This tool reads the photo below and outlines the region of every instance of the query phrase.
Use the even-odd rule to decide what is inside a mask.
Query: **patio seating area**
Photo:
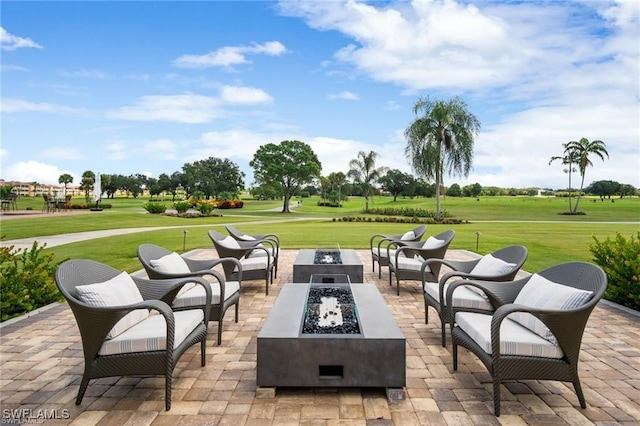
[[[388,269],[373,272],[370,249],[356,250],[364,266],[364,285],[376,285],[406,338],[406,400],[389,401],[383,388],[258,388],[256,384],[257,335],[275,302],[283,283],[291,282],[297,250],[280,250],[279,271],[265,295],[265,279],[243,280],[239,305],[239,319],[236,324],[233,309],[226,313],[221,345],[217,344],[217,322],[210,322],[206,346],[206,366],[202,368],[198,345],[186,350],[173,370],[172,409],[165,412],[165,377],[118,377],[91,381],[81,405],[74,405],[82,377],[84,361],[80,334],[71,310],[66,303],[56,304],[17,320],[10,320],[0,326],[0,404],[3,410],[25,410],[34,414],[39,410],[68,416],[54,420],[46,420],[45,424],[109,425],[216,424],[277,424],[438,425],[543,424],[637,424],[640,420],[640,317],[603,301],[596,306],[587,324],[580,353],[579,372],[587,408],[582,410],[571,383],[536,380],[505,382],[501,388],[502,411],[499,419],[494,416],[492,377],[479,359],[463,347],[458,348],[458,369],[454,372],[451,343],[442,348],[440,323],[437,317],[425,325],[424,294],[419,282],[404,286],[399,296],[389,282]],[[444,259],[461,261],[479,258],[473,252],[449,249]],[[214,247],[190,252],[187,256],[196,259],[208,259],[218,257]],[[146,276],[143,269],[133,275]],[[447,273],[444,265],[439,274]],[[520,270],[518,277],[528,275]]]

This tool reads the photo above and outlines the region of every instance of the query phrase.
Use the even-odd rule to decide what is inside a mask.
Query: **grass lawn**
[[[217,211],[222,217],[189,219],[146,214],[142,206],[144,199],[120,198],[103,202],[112,204],[113,208],[94,213],[64,217],[53,214],[44,218],[25,218],[3,221],[1,232],[5,240],[96,230],[120,228],[172,226],[177,228],[111,237],[54,247],[45,250],[55,253],[57,261],[72,258],[91,258],[130,272],[141,268],[135,254],[137,246],[146,242],[155,243],[179,252],[196,248],[213,246],[205,233],[209,228],[225,232],[224,223],[234,223],[245,232],[252,233],[274,232],[280,235],[284,249],[325,247],[368,248],[370,236],[375,233],[398,234],[412,228],[411,224],[368,222],[340,222],[333,219],[345,216],[368,217],[363,214],[364,200],[354,196],[340,208],[318,207],[316,198],[306,199],[289,214],[279,213],[282,201],[261,201],[245,200],[245,208]],[[471,222],[463,225],[429,225],[426,235],[433,235],[451,227],[457,232],[450,248],[476,251],[483,254],[511,244],[521,244],[529,249],[529,257],[523,269],[534,272],[557,263],[573,260],[591,261],[592,257],[588,249],[595,235],[598,239],[614,236],[617,231],[626,236],[634,235],[640,227],[640,198],[628,198],[593,202],[587,198],[581,200],[580,209],[586,215],[572,216],[557,214],[568,210],[568,199],[529,197],[480,197],[479,202],[474,198],[448,198],[442,200],[442,207],[453,216]],[[370,208],[393,207],[411,207],[435,210],[435,199],[399,199],[394,203],[391,197],[375,197],[370,204]],[[23,210],[31,200],[34,210],[41,208],[41,200],[22,198],[18,205]],[[275,223],[250,223],[258,221],[277,221],[282,219],[296,221]]]

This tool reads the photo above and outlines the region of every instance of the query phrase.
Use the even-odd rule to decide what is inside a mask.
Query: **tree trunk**
[[[289,205],[289,201],[290,197],[288,191],[285,191],[284,196],[284,201],[283,208],[281,212],[284,213],[290,213]]]
[[[574,208],[573,213],[576,213],[577,212],[579,201],[580,203],[583,188],[584,180],[584,175],[583,173],[580,187],[580,191],[579,189],[578,197],[575,204]]]

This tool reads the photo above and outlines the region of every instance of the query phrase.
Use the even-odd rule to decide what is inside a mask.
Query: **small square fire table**
[[[311,276],[319,274],[344,274],[348,275],[351,283],[363,283],[363,266],[361,261],[355,250],[347,249],[334,250],[330,249],[323,250],[303,249],[299,251],[293,265],[293,283],[309,283]],[[339,253],[339,263],[333,263],[330,259],[324,263],[317,263],[317,251]],[[322,258],[318,261],[325,262]],[[323,257],[329,258],[329,255]]]

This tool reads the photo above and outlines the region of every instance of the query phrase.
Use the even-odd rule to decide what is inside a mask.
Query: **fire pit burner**
[[[314,260],[314,264],[321,264],[338,265],[342,264],[341,254],[339,250],[316,250]]]
[[[356,306],[349,285],[342,286],[310,286],[306,304],[305,315],[302,331],[303,334],[360,334],[360,329],[358,323]]]

